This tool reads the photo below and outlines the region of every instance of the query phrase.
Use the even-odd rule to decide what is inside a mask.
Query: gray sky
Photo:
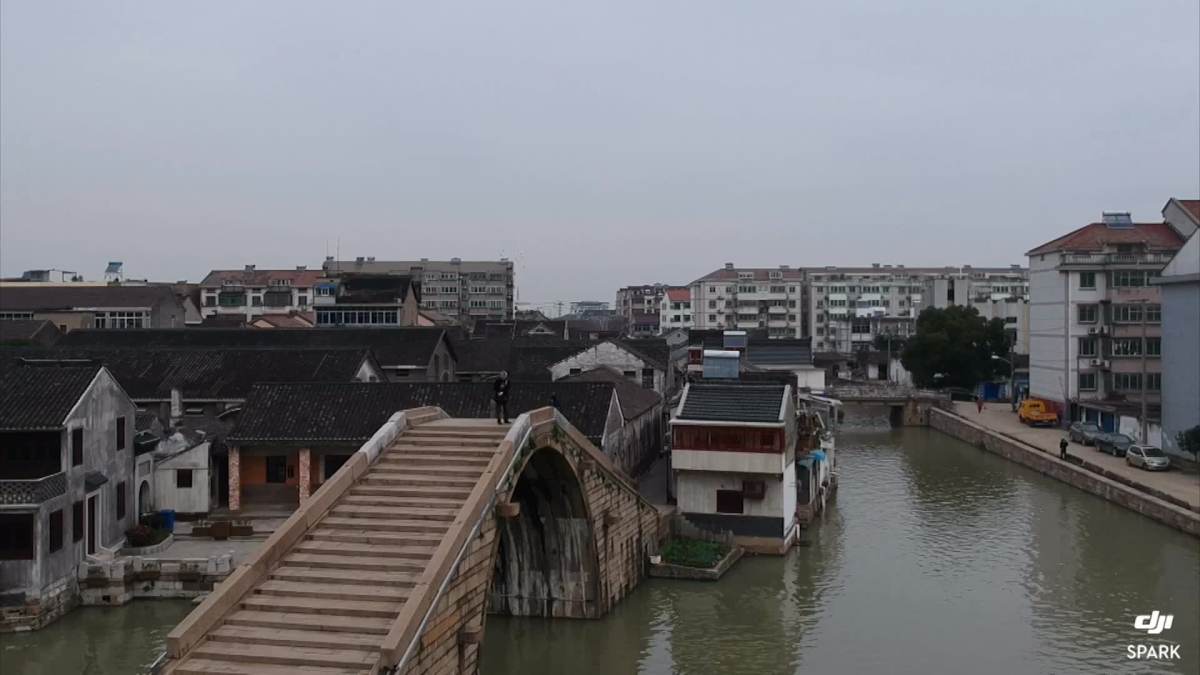
[[[213,267],[317,265],[340,237],[342,257],[514,258],[522,300],[610,299],[618,285],[657,281],[685,283],[731,260],[739,265],[908,264],[1005,264],[1023,261],[1023,251],[1111,210],[1131,210],[1139,220],[1155,220],[1168,197],[1200,195],[1200,4],[1196,0],[905,2],[570,2],[126,3],[4,0],[0,13],[0,273],[56,266],[99,278],[106,260],[123,260],[129,276],[196,280]]]

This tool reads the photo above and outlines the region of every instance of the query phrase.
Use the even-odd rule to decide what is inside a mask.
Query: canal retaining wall
[[[1200,514],[1170,503],[1061,459],[1032,446],[985,428],[945,410],[931,409],[929,415],[929,426],[977,447],[1023,465],[1055,479],[1096,495],[1196,537],[1200,537]]]

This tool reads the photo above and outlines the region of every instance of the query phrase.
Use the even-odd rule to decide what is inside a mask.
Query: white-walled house
[[[556,381],[571,375],[576,375],[602,367],[609,368],[621,373],[631,381],[656,392],[666,399],[675,389],[675,370],[669,361],[669,347],[660,339],[628,339],[624,340],[609,340],[590,345],[550,366],[551,378]]]

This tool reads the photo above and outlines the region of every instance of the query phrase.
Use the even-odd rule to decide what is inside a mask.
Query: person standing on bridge
[[[494,399],[496,407],[497,424],[509,424],[508,399],[510,387],[510,381],[507,371],[502,371],[494,383]]]

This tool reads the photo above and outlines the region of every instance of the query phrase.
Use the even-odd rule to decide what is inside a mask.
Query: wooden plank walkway
[[[416,426],[398,436],[358,482],[345,491],[280,560],[182,660],[168,663],[165,675],[250,674],[363,675],[373,673],[379,662],[381,643],[440,542],[450,534],[450,528],[509,428],[490,421],[443,419]]]

